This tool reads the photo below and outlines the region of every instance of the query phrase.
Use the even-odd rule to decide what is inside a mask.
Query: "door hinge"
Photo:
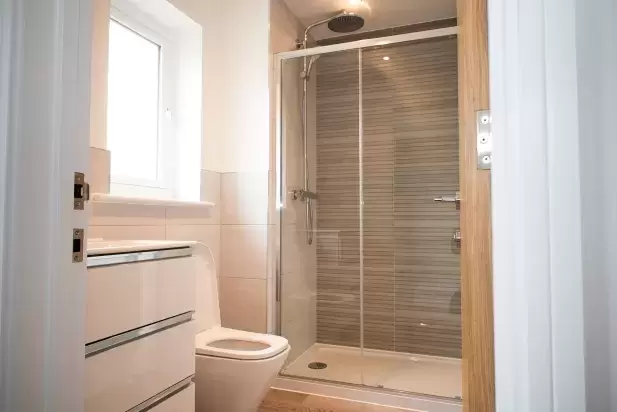
[[[84,233],[85,233],[84,229],[80,229],[76,228],[77,229],[73,229],[73,233],[72,256],[72,262],[77,263],[83,262],[84,258]]]
[[[74,177],[74,210],[84,210],[85,204],[90,198],[90,188],[89,184],[85,181],[85,177],[84,173],[75,172]]]
[[[492,163],[492,151],[493,145],[491,127],[492,120],[490,110],[476,111],[477,129],[477,161],[478,169],[485,170],[490,170]]]

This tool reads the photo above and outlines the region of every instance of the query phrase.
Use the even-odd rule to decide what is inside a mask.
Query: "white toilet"
[[[281,369],[290,351],[288,341],[283,337],[223,328],[221,326],[217,281],[212,262],[208,262],[206,271],[198,267],[197,276],[197,318],[199,330],[195,339],[196,358],[195,373],[196,412],[255,412]]]

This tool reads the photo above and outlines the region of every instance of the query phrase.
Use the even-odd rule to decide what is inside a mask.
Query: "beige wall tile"
[[[254,278],[267,279],[267,225],[222,225],[221,230],[221,272],[223,277],[236,278]]]
[[[266,333],[267,329],[267,307],[266,303],[267,291],[266,279],[249,279],[227,278],[220,278],[221,284],[220,290],[221,290],[220,302],[222,323],[224,327],[262,333]]]
[[[123,225],[130,226],[165,226],[165,206],[109,203],[91,202],[91,216],[89,224],[93,226],[119,226]]]
[[[221,179],[221,173],[213,171],[206,170],[202,170],[201,175],[201,201],[208,201],[216,203],[220,203]]]
[[[90,147],[90,171],[86,178],[90,185],[90,189],[92,193],[109,193],[110,189],[110,152],[104,149],[94,147]]]
[[[219,221],[218,216],[215,216],[215,211],[209,207],[176,206],[168,206],[166,209],[166,220],[167,224],[184,225],[218,225]]]
[[[221,183],[221,224],[246,224],[268,224],[268,171],[263,172],[254,172],[226,173],[222,174]]]
[[[201,177],[201,200],[215,203],[215,208],[213,212],[212,218],[215,223],[220,223],[221,197],[221,173],[207,170],[202,170]]]
[[[193,240],[201,242],[207,245],[211,250],[215,260],[217,269],[216,274],[220,277],[221,270],[220,247],[221,230],[221,225],[178,225],[168,224],[166,228],[166,240]],[[201,254],[200,246],[197,247],[197,252]]]
[[[165,226],[133,226],[124,225],[120,226],[89,226],[87,238],[101,238],[107,240],[165,240]]]

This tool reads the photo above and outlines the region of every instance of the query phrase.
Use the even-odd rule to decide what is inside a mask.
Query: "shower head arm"
[[[335,15],[312,24],[307,27],[304,33],[304,38],[302,44],[302,48],[306,49],[307,48],[308,38],[309,32],[314,28],[321,25],[326,24],[335,19],[339,17],[345,16],[349,14],[346,10],[342,12]]]
[[[314,28],[321,25],[326,24],[330,21],[331,21],[332,17],[316,22],[312,24],[307,27],[304,33],[304,37],[303,39],[302,46],[305,50],[307,48],[308,38],[309,32]]]

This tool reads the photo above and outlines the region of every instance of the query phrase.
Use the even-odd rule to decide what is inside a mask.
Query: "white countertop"
[[[194,241],[177,241],[163,240],[159,241],[149,240],[113,240],[91,239],[87,241],[87,251],[88,255],[112,254],[157,250],[187,247],[193,247],[198,243]]]

